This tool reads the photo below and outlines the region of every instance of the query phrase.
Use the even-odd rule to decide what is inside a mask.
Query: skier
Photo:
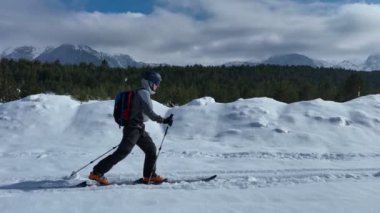
[[[154,112],[152,106],[152,101],[150,96],[156,93],[162,79],[159,73],[152,71],[144,72],[141,82],[142,88],[136,91],[136,94],[133,99],[132,104],[131,113],[127,125],[124,126],[122,139],[116,151],[102,160],[95,166],[89,176],[89,179],[97,181],[100,185],[109,185],[109,180],[103,175],[106,173],[116,164],[126,157],[132,150],[135,145],[139,146],[145,154],[145,159],[143,173],[143,179],[144,183],[162,183],[165,179],[161,176],[157,175],[155,171],[156,151],[156,147],[152,139],[146,131],[144,123],[150,118],[151,120],[171,126],[173,122],[172,116],[167,117],[165,119]]]

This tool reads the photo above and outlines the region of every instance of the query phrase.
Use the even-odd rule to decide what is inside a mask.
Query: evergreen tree
[[[82,63],[78,65],[63,65],[58,61],[51,63],[42,63],[38,61],[28,61],[24,60],[16,61],[5,59],[0,61],[0,102],[9,101],[24,97],[32,94],[48,92],[72,96],[83,101],[91,99],[113,99],[116,94],[123,90],[139,88],[142,73],[148,70],[153,69],[160,72],[164,79],[154,99],[162,103],[171,102],[178,105],[186,103],[193,99],[211,95],[217,102],[230,102],[241,98],[268,97],[288,103],[298,101],[319,98],[336,101],[345,101],[357,97],[359,90],[361,95],[380,93],[380,72],[356,72],[330,68],[315,68],[304,66],[277,66],[269,65],[224,67],[226,66],[204,66],[198,65],[182,67],[174,66],[163,66],[152,68],[148,67],[123,69],[119,68],[110,68],[105,64],[98,66],[91,64]],[[123,80],[127,78],[127,83]]]
[[[363,81],[361,77],[358,73],[354,73],[349,76],[345,82],[343,90],[343,94],[344,100],[349,100],[357,97],[360,96],[361,90],[361,89],[363,86]]]

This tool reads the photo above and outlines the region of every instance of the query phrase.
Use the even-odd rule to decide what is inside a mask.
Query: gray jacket
[[[136,91],[132,104],[132,107],[129,121],[127,127],[136,127],[141,128],[145,125],[142,123],[148,121],[148,118],[159,123],[162,123],[164,119],[159,115],[158,115],[153,111],[153,107],[151,97],[150,97],[152,93],[149,88],[143,88]]]

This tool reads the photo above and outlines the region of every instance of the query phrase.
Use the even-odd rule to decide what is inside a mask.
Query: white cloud
[[[374,52],[380,52],[380,43],[379,39],[380,33],[380,5],[354,4],[346,5],[341,7],[337,14],[330,19],[327,25],[331,31],[331,35],[337,38],[336,47],[338,50],[341,49],[344,51],[365,52],[369,53]]]
[[[87,44],[97,49],[117,53],[126,53],[138,60],[149,62],[163,62],[175,64],[200,63],[207,64],[218,64],[234,60],[262,59],[274,54],[289,53],[301,53],[312,57],[324,59],[341,59],[357,57],[363,58],[372,53],[380,52],[380,6],[375,4],[357,3],[353,4],[299,3],[287,0],[180,0],[160,0],[152,14],[126,13],[112,14],[69,11],[57,1],[38,0],[5,0],[0,9],[0,49],[4,49],[9,46],[28,45],[46,46],[64,43]]]

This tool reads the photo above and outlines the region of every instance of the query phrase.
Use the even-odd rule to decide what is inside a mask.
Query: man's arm
[[[149,92],[148,91],[143,89],[144,90],[139,90],[137,93],[139,98],[140,98],[141,103],[143,110],[142,108],[143,113],[149,117],[150,119],[159,123],[162,123],[164,119],[160,116],[155,113],[152,108],[152,103]]]

